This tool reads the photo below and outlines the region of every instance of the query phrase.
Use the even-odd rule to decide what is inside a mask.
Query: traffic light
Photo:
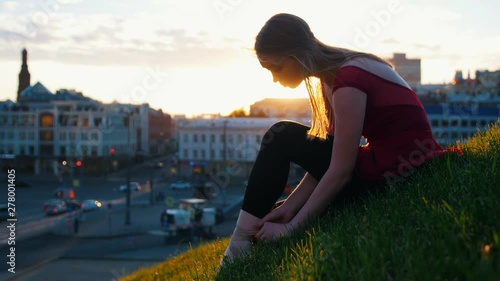
[[[115,148],[111,148],[110,151],[111,155],[114,155],[116,151]]]
[[[82,165],[82,161],[78,160],[76,163],[77,168],[78,167],[81,167]]]

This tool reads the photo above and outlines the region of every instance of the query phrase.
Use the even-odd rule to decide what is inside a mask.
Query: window
[[[59,125],[62,126],[66,126],[68,125],[69,117],[68,115],[59,115]]]
[[[40,122],[40,126],[43,127],[53,127],[54,123],[54,119],[52,115],[46,114],[45,114],[41,116]]]
[[[210,151],[210,159],[214,159],[215,157],[215,151],[216,150],[212,149]]]
[[[231,134],[229,134],[228,137],[228,143],[232,144],[234,141],[234,136]]]
[[[72,118],[72,120],[71,125],[73,126],[77,126],[78,124],[78,116],[76,115],[75,114]]]
[[[85,140],[84,141],[88,140],[88,134],[86,132],[82,132],[81,135],[81,140]]]
[[[193,158],[196,159],[198,158],[198,152],[195,148],[195,150],[193,150]]]
[[[53,131],[41,131],[40,134],[40,140],[43,141],[53,141],[54,137],[53,135]]]
[[[242,143],[243,141],[243,136],[240,134],[238,134],[237,137],[237,143]]]
[[[439,121],[437,120],[432,120],[431,122],[431,126],[434,127],[440,126],[439,125]]]
[[[87,156],[88,154],[88,147],[86,145],[82,145],[81,148],[81,149],[83,156]]]
[[[442,127],[448,127],[449,123],[449,121],[447,120],[442,120]]]
[[[183,138],[184,142],[188,143],[189,141],[189,139],[188,134],[183,134]]]
[[[196,143],[198,142],[198,136],[199,135],[195,134],[193,136],[193,142]]]
[[[467,127],[468,125],[468,120],[461,120],[461,127]]]
[[[22,140],[26,140],[26,132],[24,131],[20,131],[19,134],[19,139]]]
[[[210,137],[210,142],[214,143],[215,141],[215,134],[211,134]]]
[[[60,134],[59,139],[62,140],[66,140],[66,136],[67,136],[66,132],[60,132]]]
[[[99,136],[97,132],[92,132],[91,135],[91,140],[93,141],[97,141],[99,140]]]
[[[94,125],[95,127],[99,127],[100,126],[102,122],[102,118],[101,117],[97,117],[95,118],[94,119]]]
[[[184,148],[183,153],[184,158],[186,158],[187,160],[188,156],[188,151],[189,150],[185,149]]]
[[[201,159],[204,159],[202,160],[206,159],[206,151],[205,150],[201,150]]]
[[[75,132],[70,132],[69,135],[69,140],[71,141],[75,141],[76,140],[76,136]]]
[[[201,143],[205,143],[206,141],[206,136],[207,135],[203,134],[201,136]]]

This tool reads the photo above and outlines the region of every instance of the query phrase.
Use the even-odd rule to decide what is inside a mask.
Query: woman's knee
[[[275,147],[279,149],[283,148],[283,145],[289,145],[294,142],[301,138],[305,137],[309,128],[305,125],[292,121],[285,121],[287,120],[274,123],[267,131],[262,139],[261,148]]]
[[[294,135],[298,136],[302,136],[307,133],[308,127],[299,123],[292,121],[283,120],[275,123],[268,129],[264,136],[262,140],[262,145],[267,145],[276,144],[282,143],[286,138],[293,137]]]

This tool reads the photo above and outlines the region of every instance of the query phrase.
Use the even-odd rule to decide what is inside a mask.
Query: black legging
[[[242,209],[255,216],[261,218],[271,211],[278,199],[282,194],[286,185],[289,173],[290,163],[295,163],[300,166],[319,182],[328,168],[330,163],[334,136],[330,136],[325,140],[311,139],[307,138],[307,132],[310,128],[304,125],[290,121],[281,121],[276,123],[267,131],[262,140],[261,147],[249,178],[243,201]],[[376,183],[369,183],[362,181],[354,175],[350,184],[342,189],[342,190],[336,197],[335,201],[359,197],[368,191],[367,184],[372,186]]]

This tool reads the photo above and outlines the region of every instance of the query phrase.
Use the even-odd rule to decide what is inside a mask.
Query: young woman
[[[250,249],[252,239],[272,240],[288,234],[322,214],[330,204],[340,204],[346,200],[360,198],[384,185],[387,181],[402,178],[443,150],[434,138],[424,109],[416,94],[386,61],[374,55],[326,45],[317,39],[304,20],[291,14],[278,14],[269,19],[256,37],[255,50],[262,67],[270,71],[274,81],[292,89],[304,82],[308,90],[313,115],[311,127],[288,121],[283,121],[273,125],[265,135],[246,188],[243,205],[230,243],[225,253],[224,261],[231,260],[236,256]],[[287,182],[289,167],[292,162],[301,166],[307,172],[301,182],[279,207],[275,205]],[[361,137],[366,138],[368,144],[360,146]],[[313,79],[320,82],[315,85]]]

